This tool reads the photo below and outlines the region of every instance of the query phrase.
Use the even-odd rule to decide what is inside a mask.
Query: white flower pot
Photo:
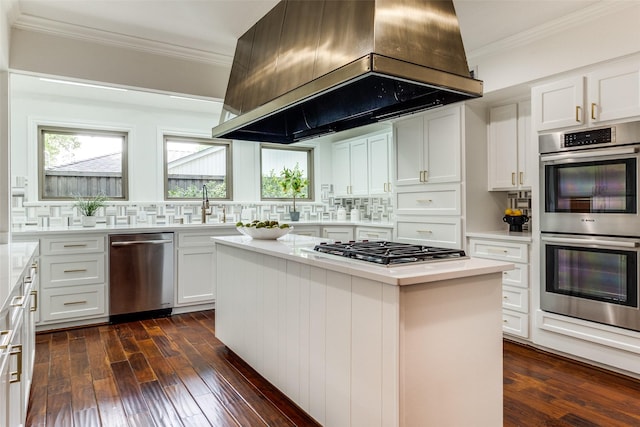
[[[94,227],[96,226],[97,218],[94,216],[82,216],[82,226],[85,227]]]

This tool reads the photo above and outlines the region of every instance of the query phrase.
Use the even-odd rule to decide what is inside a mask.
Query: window
[[[302,177],[307,179],[309,184],[297,198],[305,200],[313,200],[313,148],[263,144],[261,147],[261,200],[274,199],[290,199],[291,195],[284,192],[279,184],[282,171],[285,167],[289,169],[294,169],[298,168],[302,173]]]
[[[38,126],[39,150],[39,186],[41,199],[71,199],[75,197],[90,197],[101,194],[111,199],[127,199],[127,132]]]
[[[226,173],[231,170],[231,147],[230,143],[201,138],[172,136],[164,135],[165,165],[165,199],[198,199],[203,197],[203,187],[206,184],[208,199],[230,200],[232,195],[231,176]]]

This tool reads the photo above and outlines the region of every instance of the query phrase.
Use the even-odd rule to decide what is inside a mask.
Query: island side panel
[[[400,426],[501,426],[503,413],[502,374],[501,273],[402,287],[400,297]]]
[[[217,267],[221,298],[216,306],[216,334],[222,342],[323,425],[367,426],[398,427],[398,314],[399,288],[381,283],[266,255],[218,244]]]

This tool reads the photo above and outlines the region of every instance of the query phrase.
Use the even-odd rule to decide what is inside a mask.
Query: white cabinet
[[[209,232],[183,232],[177,233],[177,282],[175,300],[175,307],[199,304],[214,303],[216,294],[215,265],[215,246],[211,240],[213,236],[221,234],[210,230]]]
[[[502,280],[503,286],[502,299],[503,315],[503,332],[517,337],[529,339],[529,245],[524,242],[473,237],[469,239],[469,255],[474,257],[494,259],[514,263],[514,270],[504,271]]]
[[[77,233],[60,236],[44,237],[40,239],[41,249],[40,269],[41,275],[41,310],[38,326],[38,330],[57,328],[62,327],[61,323],[89,320],[93,322],[98,321],[108,316],[107,297],[105,235]]]
[[[37,291],[38,273],[35,253],[28,262],[16,282],[10,284],[12,290],[6,305],[0,308],[0,426],[21,426],[25,422],[32,379],[35,350],[35,313],[37,309]]]
[[[488,169],[489,173],[488,182],[489,190],[510,190],[526,188],[531,188],[530,174],[527,170],[527,160],[529,156],[531,131],[530,124],[530,105],[529,101],[517,103],[496,107],[490,109],[490,117],[488,141]]]
[[[395,186],[401,186],[430,183],[459,182],[461,178],[461,119],[460,106],[449,107],[408,118],[394,124],[395,142]]]
[[[387,195],[392,192],[391,176],[392,141],[389,133],[385,133],[368,138],[368,191],[370,195]]]
[[[350,226],[334,226],[332,227],[322,227],[322,237],[330,239],[337,241],[346,242],[354,240],[354,228]]]
[[[333,146],[332,156],[333,160],[334,194],[337,196],[363,196],[368,194],[368,147],[366,138],[362,138],[354,140],[336,143]]]
[[[457,183],[455,184],[435,184],[427,186],[418,186],[403,188],[395,193],[396,201],[396,213],[399,215],[407,214],[422,215],[461,215],[461,184]]]
[[[361,226],[357,226],[355,232],[357,241],[368,240],[383,240],[388,241],[392,240],[392,228],[375,227],[367,226],[365,227]]]
[[[624,119],[640,116],[640,63],[635,61],[609,64],[585,76],[581,75],[552,82],[532,88],[532,97],[534,125],[538,131],[587,125],[596,125],[602,122]],[[585,87],[588,91],[585,97]]]
[[[428,216],[424,217],[416,216],[398,216],[396,223],[396,240],[406,243],[449,248],[455,249],[459,249],[463,246],[461,234],[461,218],[457,216]]]
[[[301,226],[293,222],[293,231],[291,231],[291,234],[301,235],[315,237],[320,237],[320,227],[318,226],[305,225]]]

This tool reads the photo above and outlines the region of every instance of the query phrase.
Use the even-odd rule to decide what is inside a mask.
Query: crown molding
[[[568,30],[606,15],[624,10],[639,5],[634,1],[627,1],[605,0],[583,9],[506,38],[479,48],[469,52],[467,56],[470,61],[514,49]]]
[[[231,56],[165,43],[87,27],[65,23],[24,14],[20,14],[13,24],[13,28],[29,31],[33,31],[85,41],[124,48],[187,60],[230,67],[233,59]]]

